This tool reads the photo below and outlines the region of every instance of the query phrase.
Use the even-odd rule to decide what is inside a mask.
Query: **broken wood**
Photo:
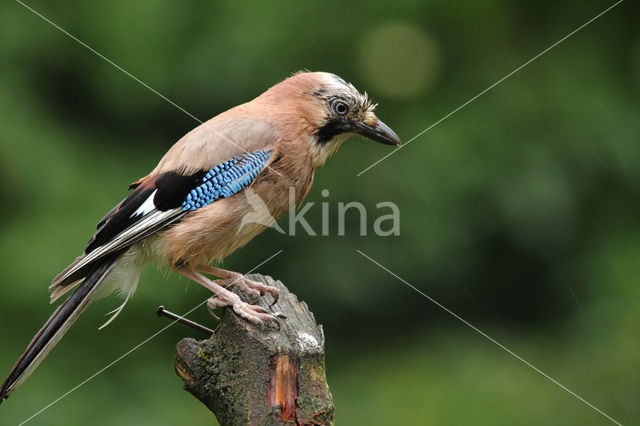
[[[195,396],[214,413],[221,425],[280,425],[284,424],[307,425],[328,425],[334,423],[334,405],[326,379],[324,357],[324,337],[322,327],[316,324],[315,319],[305,303],[300,301],[279,281],[260,275],[250,275],[251,279],[280,288],[280,296],[275,305],[271,295],[261,296],[256,303],[272,313],[281,312],[287,319],[280,319],[280,329],[274,326],[257,326],[237,317],[229,307],[224,309],[219,326],[210,338],[199,342],[192,338],[185,338],[178,343],[175,370],[184,383],[184,388]]]

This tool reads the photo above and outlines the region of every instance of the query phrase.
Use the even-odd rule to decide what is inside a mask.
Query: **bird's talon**
[[[269,312],[264,308],[260,306],[254,305],[256,306],[256,310],[261,313],[265,314],[269,314]]]
[[[272,307],[278,302],[280,294],[279,291],[278,292],[272,293],[273,302],[268,306]]]
[[[221,319],[213,310],[208,307],[209,308],[207,308],[210,315],[212,317],[217,321],[221,321]]]
[[[221,319],[218,315],[215,314],[214,310],[219,307],[226,306],[225,302],[224,302],[220,299],[216,297],[213,297],[207,300],[207,309],[209,313],[212,317],[218,321],[222,320]]]
[[[273,323],[277,326],[277,330],[280,331],[282,327],[280,321],[278,319],[274,318],[273,321]]]

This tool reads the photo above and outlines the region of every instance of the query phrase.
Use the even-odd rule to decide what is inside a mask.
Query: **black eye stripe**
[[[349,124],[345,121],[341,119],[334,119],[329,121],[316,132],[317,142],[323,144],[327,142],[337,135],[344,133],[350,130]]]

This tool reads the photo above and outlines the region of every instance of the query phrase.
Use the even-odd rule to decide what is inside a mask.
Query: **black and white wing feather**
[[[267,164],[271,156],[271,151],[265,150],[240,155],[214,167],[210,170],[203,170],[187,175],[172,172],[164,173],[156,177],[151,176],[139,183],[135,184],[135,190],[130,195],[107,214],[98,224],[98,229],[89,242],[82,256],[78,258],[55,278],[50,286],[52,301],[57,299],[76,283],[85,277],[88,270],[97,262],[109,255],[122,252],[133,244],[162,229],[181,220],[188,213],[211,203],[221,198],[232,196],[250,184],[257,175]]]

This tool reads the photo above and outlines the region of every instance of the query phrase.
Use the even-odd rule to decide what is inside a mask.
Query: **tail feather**
[[[96,292],[102,282],[113,266],[115,259],[111,258],[97,266],[87,276],[73,293],[53,314],[32,340],[25,351],[16,363],[8,377],[0,389],[0,403],[28,377],[58,342],[93,300]]]

